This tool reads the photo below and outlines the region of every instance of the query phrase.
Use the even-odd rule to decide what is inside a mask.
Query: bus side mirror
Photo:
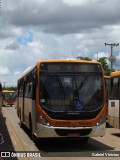
[[[2,86],[0,82],[0,92],[2,92]]]

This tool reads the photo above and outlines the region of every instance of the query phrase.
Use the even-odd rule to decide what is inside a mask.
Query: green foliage
[[[111,70],[109,69],[105,71],[104,70],[104,75],[107,76],[109,76],[111,72]]]
[[[11,87],[3,87],[3,90],[11,90],[16,91],[17,89],[17,87],[9,86]]]
[[[108,65],[107,62],[107,57],[101,57],[100,59],[99,57],[98,63],[99,61],[102,65],[104,70],[104,75],[109,76],[111,72],[111,70]],[[113,67],[112,72],[115,71]]]
[[[109,67],[107,63],[107,57],[101,57],[100,59],[99,57],[98,63],[99,61],[102,65],[104,71],[104,75],[109,76],[111,72],[110,68]],[[77,59],[85,60],[90,61],[92,61],[92,59],[88,57],[78,56]],[[112,71],[116,71],[114,69]]]
[[[85,60],[90,61],[92,61],[92,59],[88,57],[78,56],[77,59]]]
[[[108,70],[107,57],[103,57],[99,58],[98,62],[100,62],[102,64],[104,71]]]

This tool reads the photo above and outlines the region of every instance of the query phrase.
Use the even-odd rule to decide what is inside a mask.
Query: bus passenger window
[[[115,78],[111,79],[111,84],[110,97],[118,98],[119,94],[119,79],[118,78]]]

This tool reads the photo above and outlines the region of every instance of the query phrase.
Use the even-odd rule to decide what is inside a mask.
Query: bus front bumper
[[[63,137],[97,137],[104,136],[105,134],[106,123],[103,124],[98,126],[88,127],[54,127],[52,126],[50,127],[40,124],[37,123],[35,131],[35,135],[39,138],[45,137],[43,138]]]

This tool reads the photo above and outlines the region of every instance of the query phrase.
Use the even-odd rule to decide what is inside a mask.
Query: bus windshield
[[[91,112],[96,110],[102,107],[103,103],[103,90],[102,73],[89,72],[77,73],[57,73],[53,72],[47,73],[49,72],[45,72],[41,74],[40,79],[40,104],[43,109],[49,110],[55,112],[71,112],[69,111]]]
[[[15,92],[3,92],[2,95],[3,95],[3,99],[6,100],[15,100],[16,99],[16,95]]]

